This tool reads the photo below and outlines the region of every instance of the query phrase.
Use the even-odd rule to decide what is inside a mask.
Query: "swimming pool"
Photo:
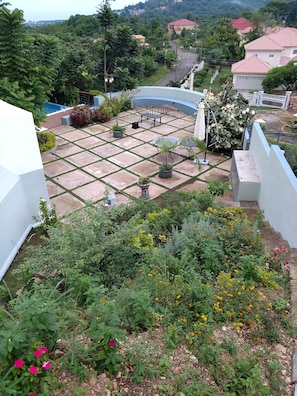
[[[69,108],[69,107],[62,105],[57,104],[49,102],[45,102],[47,103],[44,103],[44,109],[47,114],[50,114],[58,112]]]

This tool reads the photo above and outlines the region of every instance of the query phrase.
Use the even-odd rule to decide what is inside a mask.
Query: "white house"
[[[232,65],[233,81],[234,87],[238,90],[247,90],[251,89],[262,90],[262,82],[266,75],[273,67],[268,63],[254,55],[250,57],[244,59]]]
[[[262,82],[268,72],[272,68],[285,65],[290,61],[297,58],[297,29],[287,27],[265,35],[245,45],[245,59],[232,65],[233,83],[235,88],[240,90],[241,89],[257,90],[262,89]],[[260,61],[256,63],[256,57]]]
[[[49,198],[44,175],[42,162],[32,115],[31,113],[0,100],[0,215],[0,280],[2,279],[22,244],[36,221],[32,218],[38,215],[39,205],[39,199],[42,198],[49,201]]]

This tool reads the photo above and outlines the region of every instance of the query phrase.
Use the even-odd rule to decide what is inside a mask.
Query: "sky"
[[[98,7],[102,4],[102,0],[3,0],[3,2],[7,2],[11,4],[7,7],[12,10],[16,8],[24,11],[24,19],[27,21],[51,20],[58,19],[67,19],[72,15],[80,14],[83,15],[91,15],[96,13]],[[122,9],[126,6],[136,4],[140,1],[136,0],[116,0],[114,1],[110,1],[110,5],[113,10]]]

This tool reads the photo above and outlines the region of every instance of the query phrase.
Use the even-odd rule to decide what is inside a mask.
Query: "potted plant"
[[[137,183],[138,185],[141,189],[141,194],[140,198],[150,198],[149,194],[150,178],[148,177],[139,177],[138,183]]]
[[[162,178],[168,178],[172,177],[173,165],[173,163],[169,162],[169,158],[170,156],[172,160],[172,155],[171,150],[177,146],[178,144],[178,139],[174,138],[164,137],[159,137],[155,142],[159,150],[159,153],[164,155],[163,156],[164,162],[160,165],[159,170],[159,177]]]
[[[116,138],[123,138],[124,133],[125,129],[125,127],[117,124],[116,124],[112,126],[113,136]]]
[[[159,177],[162,178],[168,178],[172,177],[173,168],[173,164],[168,162],[161,164],[159,167]]]

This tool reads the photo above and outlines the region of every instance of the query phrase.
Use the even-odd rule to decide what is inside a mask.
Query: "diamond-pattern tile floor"
[[[223,182],[229,180],[229,174],[231,163],[230,158],[212,153],[207,153],[208,165],[199,166],[190,159],[186,150],[180,147],[175,148],[171,159],[175,163],[172,179],[161,179],[158,175],[158,167],[162,159],[153,141],[160,136],[172,136],[180,139],[193,133],[195,119],[191,116],[176,110],[171,110],[162,117],[162,124],[156,123],[155,127],[149,119],[139,123],[139,129],[132,129],[132,122],[137,121],[138,117],[133,109],[119,114],[116,121],[121,125],[126,126],[125,136],[121,139],[113,138],[110,127],[115,123],[114,119],[104,124],[98,124],[79,129],[68,126],[60,126],[50,129],[57,137],[57,148],[51,152],[42,154],[45,175],[51,201],[55,206],[59,215],[63,216],[72,211],[83,207],[88,200],[98,204],[105,204],[107,191],[114,192],[116,196],[116,203],[126,203],[130,200],[140,198],[141,191],[137,184],[139,176],[151,177],[150,198],[154,199],[171,189],[193,189],[198,191],[207,187],[207,181],[218,179]],[[204,158],[202,152],[200,158]]]

